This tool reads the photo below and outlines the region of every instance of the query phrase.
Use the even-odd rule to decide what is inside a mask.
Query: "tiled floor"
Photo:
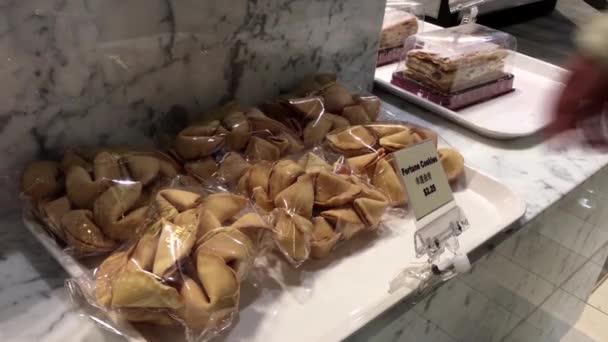
[[[608,168],[606,168],[502,243],[475,263],[472,271],[453,279],[412,308],[394,308],[353,337],[351,341],[464,341],[468,342],[503,341],[511,342],[562,341],[608,341],[608,234]],[[559,0],[557,11],[552,15],[502,29],[517,36],[522,52],[556,63],[562,63],[572,51],[571,37],[577,24],[583,23],[597,12],[579,0]],[[538,49],[539,35],[543,37],[543,49]],[[553,46],[555,51],[546,50],[547,45]]]
[[[498,246],[495,250],[476,262],[472,271],[453,279],[411,309],[383,320],[384,324],[368,329],[365,336],[357,336],[353,340],[380,341],[526,341],[608,341],[608,280],[608,215],[608,168],[601,171],[576,190]]]

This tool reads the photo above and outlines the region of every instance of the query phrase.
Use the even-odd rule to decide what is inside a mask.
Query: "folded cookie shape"
[[[157,276],[163,278],[167,276],[174,270],[173,268],[184,258],[188,256],[196,240],[197,226],[194,221],[192,224],[178,225],[163,219],[161,231],[154,259],[152,272]]]
[[[373,171],[376,162],[385,155],[385,149],[381,148],[373,152],[353,157],[347,158],[346,163],[352,170],[358,174],[367,174]]]
[[[405,148],[414,144],[421,140],[415,135],[417,134],[413,132],[408,128],[407,128],[399,132],[388,135],[386,135],[379,139],[379,144],[389,152],[396,151]]]
[[[221,149],[224,145],[227,132],[221,125],[219,121],[215,120],[205,125],[196,125],[187,127],[179,133],[175,141],[175,149],[181,158],[188,160],[201,158],[209,156]]]
[[[284,209],[275,209],[273,218],[274,226],[273,230],[276,243],[279,249],[288,259],[296,264],[302,263],[309,258],[311,247],[311,238],[313,225],[311,221],[299,215],[291,213]]]
[[[65,234],[66,240],[79,254],[84,254],[110,251],[116,247],[116,242],[106,237],[101,230],[93,221],[93,215],[92,211],[79,209],[71,211],[63,215],[61,219],[61,227]]]
[[[118,183],[110,187],[95,200],[93,207],[93,212],[95,221],[107,236],[116,240],[126,240],[135,236],[137,229],[144,219],[147,208],[144,207],[133,209],[134,205],[140,197],[142,189],[142,184],[137,181],[132,183]]]
[[[147,272],[121,270],[112,281],[112,296],[110,304],[113,307],[132,307],[163,308],[176,309],[182,307],[184,304],[182,299],[174,288],[163,284],[158,278]]]
[[[368,227],[368,229],[372,229],[377,228],[379,224],[383,215],[388,207],[389,203],[388,201],[383,201],[367,198],[358,198],[353,201],[353,207],[355,211],[362,220]]]
[[[199,180],[204,181],[209,179],[213,177],[218,171],[218,167],[216,161],[211,157],[206,157],[199,160],[189,162],[185,164],[185,168],[188,173]]]
[[[331,207],[340,206],[353,201],[361,192],[361,187],[349,181],[348,177],[324,171],[318,173],[315,183],[315,194],[314,198],[315,204],[325,207]]]
[[[330,120],[332,124],[331,129],[332,131],[337,130],[351,126],[351,124],[348,119],[344,117],[336,115],[329,113],[325,112],[323,115]]]
[[[252,136],[249,142],[244,153],[248,161],[261,161],[259,160],[273,161],[279,159],[281,152],[281,148],[287,148],[286,142],[276,141],[270,141],[257,136]]]
[[[77,208],[92,209],[95,199],[105,191],[112,185],[112,180],[104,178],[93,180],[88,171],[86,171],[82,166],[73,166],[66,172],[66,177],[65,184],[67,196],[72,204]]]
[[[309,122],[306,126],[303,131],[303,139],[304,145],[309,147],[317,145],[321,143],[325,138],[332,128],[334,123],[332,119],[325,115],[323,115]]]
[[[307,97],[305,98],[296,98],[290,99],[286,102],[293,112],[294,112],[300,117],[305,120],[316,120],[322,116],[325,112],[325,108],[321,97]]]
[[[252,128],[252,132],[257,133],[261,133],[265,132],[268,133],[277,134],[283,131],[286,132],[292,133],[287,126],[278,121],[266,116],[263,112],[256,108],[253,108],[246,113],[247,118],[251,124]]]
[[[66,238],[65,234],[61,226],[61,220],[63,216],[72,210],[71,204],[69,200],[66,196],[64,196],[57,199],[51,201],[45,202],[39,204],[38,209],[46,219],[46,221],[48,226],[54,234],[63,240]]]
[[[142,155],[129,155],[125,157],[127,167],[130,175],[133,180],[138,182],[145,186],[154,180],[159,176],[160,168],[160,163],[159,159],[150,156]]]
[[[401,124],[383,123],[374,123],[366,125],[365,124],[365,128],[371,131],[376,137],[380,138],[398,133],[404,131],[409,130],[409,127]]]
[[[348,240],[362,231],[366,229],[366,225],[352,207],[346,206],[347,207],[332,209],[321,212],[321,216],[327,220],[331,224],[332,224],[336,231],[341,233],[344,238]]]
[[[377,121],[380,111],[381,104],[380,99],[376,96],[368,96],[354,95],[353,97],[356,104],[362,106],[365,110],[369,119],[372,121]]]
[[[256,187],[261,187],[264,192],[268,192],[269,186],[269,179],[272,168],[272,163],[268,161],[260,161],[253,164],[249,169],[239,180],[237,188],[239,192],[246,194],[251,194]]]
[[[327,135],[327,140],[331,148],[349,157],[374,151],[377,140],[375,136],[369,130],[362,126],[358,125],[336,132],[331,133]]]
[[[385,157],[376,162],[376,166],[373,173],[371,180],[372,185],[379,189],[388,197],[389,203],[392,206],[399,206],[407,203],[407,195],[403,186],[399,178],[391,164]]]
[[[237,151],[241,150],[246,146],[251,134],[251,126],[245,114],[241,112],[232,112],[225,116],[222,120],[223,125],[228,131],[225,137],[225,143],[228,150],[233,151]]]
[[[325,218],[319,216],[314,218],[313,219],[313,225],[311,247],[311,257],[318,259],[328,256],[340,239],[342,235],[334,231],[333,228]]]
[[[449,182],[454,182],[464,174],[464,159],[462,155],[457,151],[453,149],[445,148],[439,148],[438,152],[443,168],[447,176]]]
[[[21,188],[24,194],[35,200],[40,200],[44,198],[48,198],[59,192],[62,188],[59,178],[60,178],[60,172],[59,163],[51,161],[36,161],[28,164],[23,173],[21,181]]]
[[[241,211],[247,206],[248,201],[245,197],[229,193],[216,193],[210,195],[203,199],[198,209],[200,221],[199,222],[197,237],[203,236],[212,230],[220,227],[229,219],[233,217]]]
[[[315,202],[314,181],[314,174],[303,174],[297,178],[297,181],[280,192],[277,195],[274,199],[274,205],[278,208],[283,208],[289,212],[307,218],[311,218],[313,207]]]
[[[317,173],[321,171],[327,171],[331,172],[334,168],[329,164],[320,156],[312,152],[307,152],[298,160],[298,164],[303,168],[306,173]]]
[[[227,153],[220,163],[218,174],[219,178],[225,183],[229,184],[233,184],[244,175],[251,166],[239,153],[231,152]]]
[[[339,84],[335,83],[325,89],[321,92],[324,102],[325,110],[331,113],[341,114],[344,107],[355,104],[352,96],[348,90]]]
[[[121,166],[124,163],[120,160],[120,156],[116,153],[105,151],[101,151],[94,157],[93,164],[95,180],[97,181],[105,179],[110,180],[119,180],[125,178]]]
[[[364,107],[360,105],[353,105],[349,106],[345,106],[342,112],[342,117],[346,118],[350,123],[352,125],[364,125],[370,123],[371,121]]]
[[[236,273],[239,280],[242,280],[248,272],[252,265],[255,252],[254,243],[247,235],[238,229],[227,227],[224,227],[214,230],[204,235],[197,243],[197,247],[195,253],[201,252],[214,255],[222,258],[225,264],[230,266]]]
[[[272,199],[280,192],[295,182],[297,178],[305,172],[303,168],[298,164],[294,161],[287,159],[283,159],[285,160],[280,160],[274,164],[272,168],[270,173],[269,184],[269,189],[268,194]]]

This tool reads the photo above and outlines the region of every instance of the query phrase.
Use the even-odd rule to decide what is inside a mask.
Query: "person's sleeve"
[[[577,37],[577,43],[583,54],[596,60],[608,68],[608,14],[602,14],[595,17],[587,24],[582,27]]]

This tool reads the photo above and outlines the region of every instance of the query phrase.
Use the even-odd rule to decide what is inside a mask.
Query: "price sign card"
[[[436,210],[454,200],[452,192],[434,144],[430,139],[420,143],[393,153],[398,173],[402,178],[404,184],[409,198],[409,203],[413,210],[416,220],[419,221]]]

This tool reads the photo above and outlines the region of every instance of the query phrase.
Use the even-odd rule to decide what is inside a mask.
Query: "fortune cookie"
[[[366,174],[372,171],[375,166],[376,161],[383,157],[385,153],[384,149],[381,148],[373,152],[353,157],[347,158],[346,161],[347,165],[354,171],[359,174]]]
[[[274,223],[275,240],[280,250],[291,260],[296,263],[300,263],[306,260],[310,256],[311,237],[313,224],[307,219],[299,215],[287,212],[285,209],[277,209],[275,212]]]
[[[356,103],[364,108],[368,116],[371,121],[376,121],[379,115],[380,111],[380,106],[381,104],[379,98],[376,96],[367,96],[355,95],[353,97]]]
[[[216,161],[211,157],[207,157],[196,161],[189,162],[185,164],[185,168],[188,172],[190,174],[196,178],[202,181],[206,180],[212,177],[218,171],[218,167]]]
[[[57,193],[62,188],[59,182],[60,171],[58,163],[50,161],[36,161],[27,165],[24,171],[21,181],[21,187],[24,194],[30,197],[34,200],[39,200],[46,197],[49,197]]]
[[[340,239],[341,237],[341,233],[336,233],[324,217],[315,217],[313,220],[313,225],[311,247],[311,257],[318,259],[326,257],[332,250]]]
[[[379,139],[379,143],[381,146],[389,151],[394,151],[399,150],[412,145],[416,143],[417,141],[415,133],[414,133],[407,128],[399,132],[388,135],[386,135]]]
[[[353,201],[361,191],[361,187],[350,182],[347,177],[340,175],[323,171],[317,175],[315,186],[315,204],[326,207],[331,207],[340,206]]]
[[[251,166],[240,154],[234,152],[230,152],[225,155],[220,165],[218,174],[221,179],[225,182],[230,184],[235,182],[243,176]]]
[[[315,199],[315,195],[313,185],[313,174],[305,174],[298,177],[297,181],[280,192],[274,199],[274,205],[278,208],[283,208],[290,212],[306,218],[310,218],[312,214],[312,211]]]
[[[316,120],[324,114],[325,110],[322,98],[318,97],[308,97],[306,98],[301,98],[289,99],[287,103],[293,111],[305,120]]]
[[[458,179],[464,172],[464,159],[462,155],[457,151],[453,149],[445,148],[439,148],[438,152],[443,168],[448,178],[448,181],[452,182]]]
[[[331,113],[335,113],[340,114],[345,107],[354,104],[353,96],[342,86],[336,83],[323,90],[322,94],[325,106],[325,110]]]
[[[318,118],[311,121],[307,124],[303,131],[303,137],[304,145],[309,147],[317,145],[322,142],[333,127],[333,123],[332,119],[324,115]]]
[[[298,164],[304,169],[306,173],[317,173],[321,171],[332,171],[333,169],[331,165],[326,162],[323,158],[312,152],[309,152],[304,155],[298,160]]]
[[[269,184],[269,190],[268,195],[273,199],[277,194],[290,185],[294,183],[299,176],[304,173],[304,169],[300,165],[293,161],[288,159],[278,161],[274,164],[270,173]]]
[[[249,141],[245,151],[245,155],[249,161],[261,161],[259,160],[273,161],[279,159],[281,152],[280,148],[271,142],[257,136],[253,136]]]
[[[116,276],[112,282],[112,296],[110,305],[113,307],[134,307],[157,308],[165,308],[176,309],[183,306],[183,302],[177,291],[172,287],[162,284],[160,280],[148,272],[138,271],[128,271],[124,270]]]
[[[370,123],[371,121],[364,107],[360,105],[351,105],[353,106],[348,106],[344,108],[342,113],[342,117],[346,118],[350,123],[352,125],[362,125]]]
[[[337,231],[343,235],[346,240],[350,239],[358,233],[362,231],[366,228],[365,224],[358,215],[352,208],[348,207],[343,207],[345,208],[340,208],[328,210],[321,212],[321,216],[333,225]]]
[[[227,129],[230,132],[226,134],[225,142],[227,147],[230,151],[235,151],[242,150],[246,146],[251,134],[251,126],[246,116],[241,112],[234,112],[227,115],[222,121],[224,125]]]
[[[66,176],[66,190],[67,196],[72,204],[77,208],[92,209],[95,199],[102,193],[110,187],[112,181],[105,179],[93,180],[88,172],[80,166],[75,165],[68,170]]]
[[[142,223],[145,216],[146,208],[139,208],[129,213],[129,212],[140,196],[142,189],[142,184],[138,182],[134,182],[130,184],[117,184],[110,187],[95,200],[93,210],[95,221],[107,236],[116,240],[125,240],[134,236],[136,232],[135,229]]]
[[[407,195],[402,184],[393,167],[385,158],[381,158],[376,164],[372,177],[372,184],[383,192],[388,198],[391,206],[397,206],[407,204]]]
[[[84,254],[108,251],[116,247],[115,241],[107,238],[98,226],[93,223],[93,215],[91,211],[87,210],[74,210],[64,214],[61,220],[61,225],[65,234],[68,243],[76,249],[79,253]]]
[[[153,263],[153,267],[152,272],[159,277],[165,277],[179,261],[189,254],[196,240],[196,225],[186,225],[180,226],[170,222],[163,220],[162,225],[161,232]]]
[[[125,157],[126,164],[132,179],[139,182],[143,185],[147,185],[152,181],[159,175],[160,169],[160,163],[159,159],[150,156],[140,155],[132,155]]]
[[[368,152],[375,151],[374,146],[376,145],[377,141],[374,135],[364,127],[359,125],[357,126],[353,126],[347,129],[341,131],[328,134],[327,139],[331,147],[336,151],[342,153],[347,156],[353,156]]]
[[[219,121],[215,120],[205,125],[200,125],[190,126],[181,131],[176,138],[175,145],[176,152],[184,159],[188,160],[200,158],[209,156],[216,152],[223,147],[225,141],[226,131],[221,126]]]

